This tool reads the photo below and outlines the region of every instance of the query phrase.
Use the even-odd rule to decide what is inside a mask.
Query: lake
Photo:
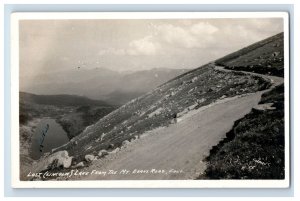
[[[43,118],[37,126],[37,127],[33,135],[32,140],[30,154],[32,159],[39,159],[44,153],[49,152],[54,148],[56,148],[68,142],[69,140],[67,136],[67,134],[62,128],[54,119],[48,118]]]

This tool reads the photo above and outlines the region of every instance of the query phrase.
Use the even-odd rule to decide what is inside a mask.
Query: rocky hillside
[[[285,143],[284,120],[284,84],[280,84],[264,93],[261,98],[260,105],[252,109],[252,111],[243,118],[235,122],[234,126],[226,135],[227,137],[211,150],[208,158],[207,156],[207,168],[204,175],[200,175],[199,179],[285,179],[285,166],[284,161]],[[248,71],[262,74],[273,75],[283,77],[284,73],[283,40],[283,33],[280,33],[222,58],[216,61],[220,65],[225,65],[227,69]],[[273,77],[273,80],[281,78]]]
[[[284,51],[283,38],[284,34],[280,33],[278,34],[258,42],[226,56],[215,61],[218,64],[224,66],[228,69],[236,70],[240,70],[259,73],[264,74],[279,76],[284,77]]]
[[[101,119],[93,125],[86,128],[81,134],[74,138],[67,144],[55,150],[67,150],[71,156],[74,156],[74,163],[79,162],[88,154],[97,155],[99,151],[104,150],[111,151],[120,147],[123,143],[137,138],[146,131],[163,126],[167,126],[174,121],[174,117],[178,118],[189,111],[209,104],[219,99],[236,96],[242,94],[254,92],[268,88],[270,85],[269,81],[257,76],[236,72],[225,72],[215,69],[214,64],[207,64],[173,79],[157,88],[151,91],[145,95],[133,100]]]

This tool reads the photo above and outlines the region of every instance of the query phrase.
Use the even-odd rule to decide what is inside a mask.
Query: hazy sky
[[[174,19],[170,20],[25,20],[20,22],[20,76],[57,71],[75,69],[79,66],[83,69],[94,68],[106,68],[118,71],[124,71],[141,70],[155,68],[194,68],[232,52],[252,43],[273,35],[283,31],[283,20],[278,18],[268,19],[250,19],[198,19],[178,20]]]

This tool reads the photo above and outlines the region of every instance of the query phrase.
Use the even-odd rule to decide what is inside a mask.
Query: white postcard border
[[[289,91],[289,74],[290,70],[289,61],[289,36],[289,16],[287,12],[98,12],[47,12],[23,13],[20,12],[11,14],[11,103],[11,158],[12,188],[288,188],[290,184],[290,133],[289,125],[290,110],[289,101],[290,96]],[[108,180],[98,180],[88,181],[84,180],[78,181],[19,181],[20,166],[19,159],[19,114],[19,22],[21,20],[35,20],[92,19],[184,19],[217,18],[267,18],[274,17],[283,18],[284,22],[284,57],[285,75],[284,79],[285,85],[285,180]]]

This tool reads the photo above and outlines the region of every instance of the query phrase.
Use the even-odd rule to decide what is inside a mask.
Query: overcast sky
[[[278,18],[268,19],[258,19],[204,19],[178,20],[174,19],[170,20],[46,20],[25,20],[20,22],[20,76],[57,71],[75,69],[79,66],[83,69],[96,68],[106,68],[118,71],[129,71],[142,70],[154,68],[194,68],[232,52],[255,42],[283,31],[283,20]]]

